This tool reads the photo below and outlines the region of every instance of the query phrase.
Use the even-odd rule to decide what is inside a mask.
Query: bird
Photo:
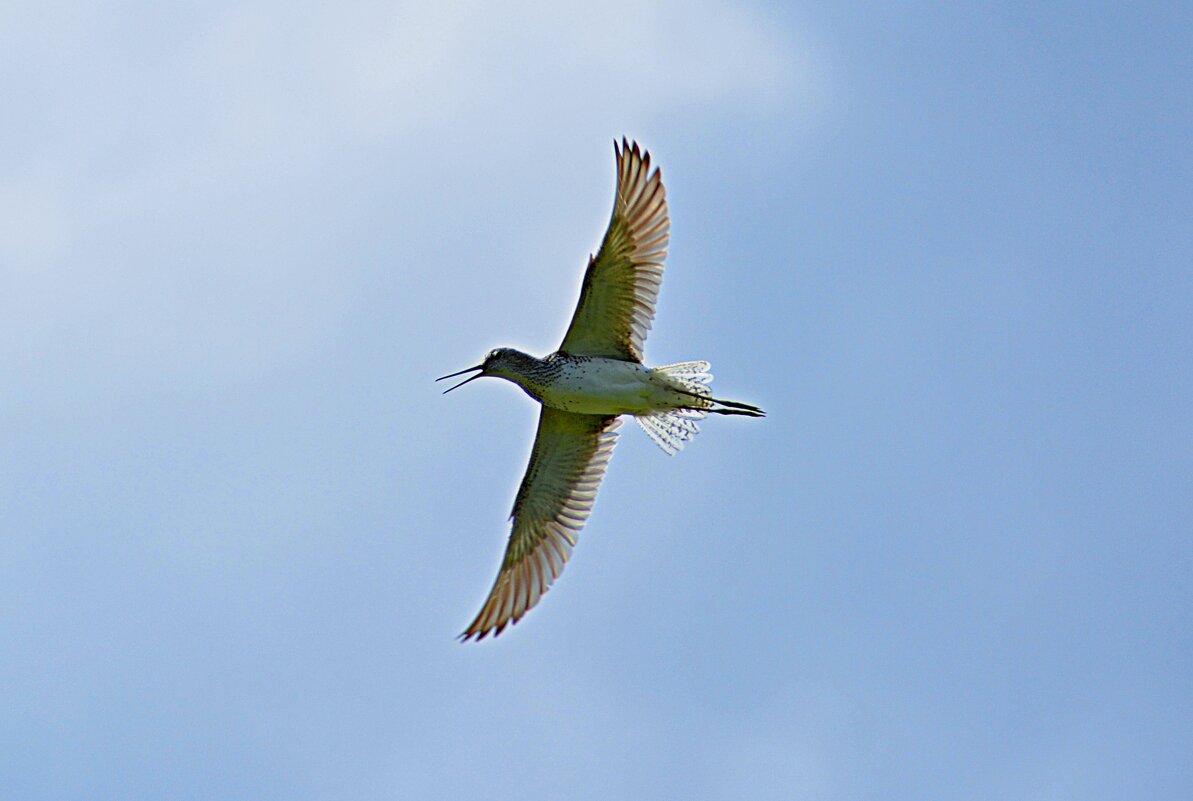
[[[643,345],[652,324],[669,241],[670,218],[661,173],[646,150],[622,137],[620,147],[615,139],[616,187],[611,219],[596,254],[589,257],[577,306],[558,350],[542,359],[505,346],[489,351],[479,365],[442,376],[435,381],[474,374],[444,391],[444,395],[480,377],[498,377],[516,384],[542,405],[535,440],[511,513],[512,528],[496,581],[474,620],[459,637],[462,642],[496,636],[534,607],[561,573],[589,515],[614,448],[622,415],[633,415],[649,437],[669,455],[674,455],[698,432],[697,421],[710,414],[764,417],[766,413],[756,405],[712,398],[710,364],[705,361],[690,361],[651,368],[643,364]]]

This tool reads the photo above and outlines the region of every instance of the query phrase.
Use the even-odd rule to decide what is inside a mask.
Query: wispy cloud
[[[598,144],[633,125],[646,127],[679,110],[722,104],[774,105],[799,94],[807,81],[806,54],[759,16],[720,2],[664,2],[600,4],[360,3],[345,7],[277,3],[107,10],[100,6],[26,11],[8,58],[33,68],[5,73],[5,96],[25,99],[26,114],[0,159],[7,180],[0,196],[3,331],[9,358],[27,354],[136,362],[197,359],[217,351],[225,356],[211,364],[256,364],[325,334],[344,311],[368,261],[344,252],[347,207],[360,203],[371,179],[398,187],[387,212],[411,261],[440,247],[444,229],[428,228],[422,217],[460,211],[459,185],[481,195],[526,179],[530,146],[537,186],[568,185],[576,171],[561,155]],[[586,175],[604,175],[608,164],[593,162]]]

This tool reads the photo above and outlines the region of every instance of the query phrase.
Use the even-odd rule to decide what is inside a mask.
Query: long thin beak
[[[483,369],[483,364],[446,375],[436,379],[438,381],[462,375],[469,372],[478,371]],[[483,373],[478,373],[444,391],[445,394],[477,378],[482,377]]]

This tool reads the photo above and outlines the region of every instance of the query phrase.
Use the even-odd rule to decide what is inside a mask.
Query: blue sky
[[[17,799],[664,798],[709,799],[1184,799],[1193,794],[1193,421],[1193,49],[1193,13],[1185,3],[739,4],[641,1],[594,4],[346,3],[15,3],[0,16],[0,447],[0,786]],[[506,344],[545,354],[557,345],[611,206],[613,139],[639,139],[662,167],[672,209],[672,243],[648,361],[712,360],[719,394],[766,406],[768,420],[714,419],[680,457],[668,458],[627,425],[593,515],[567,572],[535,611],[496,641],[456,643],[493,580],[538,412],[506,383],[481,381],[445,398],[432,380]]]

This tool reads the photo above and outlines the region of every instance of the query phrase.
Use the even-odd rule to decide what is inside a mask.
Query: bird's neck
[[[559,372],[560,367],[551,356],[542,359],[513,349],[507,357],[507,361],[499,376],[520,386],[529,394],[537,399],[541,399],[542,391]]]

